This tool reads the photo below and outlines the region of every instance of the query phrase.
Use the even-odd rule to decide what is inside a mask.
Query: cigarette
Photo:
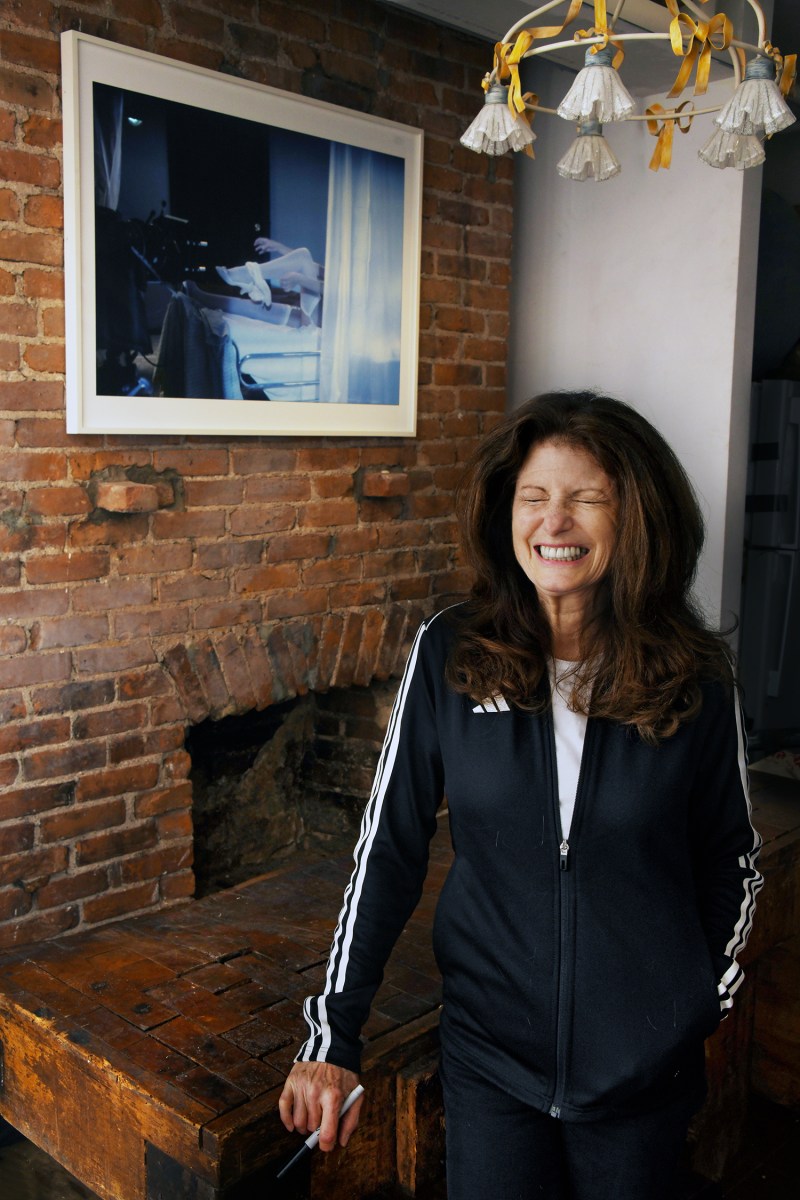
[[[280,1179],[306,1155],[318,1146],[320,1129],[318,1129],[305,1139],[304,1143],[299,1150],[276,1175],[276,1179]],[[358,1084],[349,1094],[344,1101],[340,1111],[339,1118],[340,1120],[364,1092],[363,1086]]]

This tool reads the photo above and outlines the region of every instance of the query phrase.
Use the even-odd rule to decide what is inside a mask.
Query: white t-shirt
[[[556,761],[561,825],[564,839],[568,838],[573,814],[587,721],[586,715],[570,711],[568,701],[572,688],[571,675],[578,663],[556,659],[551,661],[550,672],[552,692],[552,707],[556,752]]]

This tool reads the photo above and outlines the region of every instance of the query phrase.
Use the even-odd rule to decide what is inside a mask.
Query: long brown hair
[[[552,651],[550,626],[535,590],[515,559],[511,533],[511,513],[517,475],[534,445],[551,440],[589,452],[615,484],[619,500],[617,538],[608,574],[602,583],[598,611],[586,633],[582,665],[575,672],[571,705],[580,711],[633,726],[650,743],[671,735],[700,709],[702,679],[731,680],[730,652],[722,636],[706,626],[690,595],[704,538],[703,518],[690,482],[671,448],[649,422],[627,404],[592,392],[543,394],[526,403],[484,439],[468,466],[458,493],[462,548],[476,576],[469,601],[452,613],[459,632],[446,669],[450,685],[478,701],[498,694],[521,708],[539,712],[549,705],[549,689],[541,687]]]

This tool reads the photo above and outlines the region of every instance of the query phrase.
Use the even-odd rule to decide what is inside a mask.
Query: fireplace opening
[[[202,722],[189,729],[185,742],[192,761],[194,844],[194,864],[197,898],[260,875],[291,855],[323,856],[348,852],[353,847],[364,806],[368,799],[396,689],[397,681],[308,694],[256,711]]]

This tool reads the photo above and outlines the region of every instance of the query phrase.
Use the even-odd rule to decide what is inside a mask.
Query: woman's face
[[[562,442],[545,441],[532,447],[517,477],[512,513],[512,539],[516,559],[547,608],[569,597],[590,606],[597,588],[609,570],[615,546],[619,503],[615,484],[595,459],[585,450]]]

